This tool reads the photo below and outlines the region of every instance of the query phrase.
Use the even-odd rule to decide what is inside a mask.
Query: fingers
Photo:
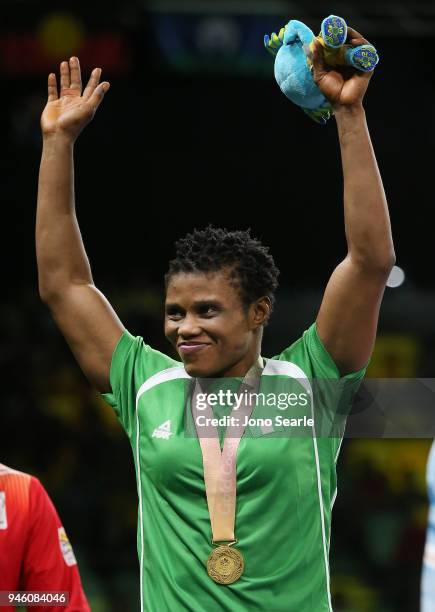
[[[356,46],[370,44],[359,32],[354,29],[350,27],[348,27],[348,41],[352,46]]]
[[[48,102],[52,102],[58,99],[58,94],[57,85],[56,74],[52,73],[48,75]]]
[[[80,95],[82,87],[80,64],[77,57],[71,57],[68,63],[65,61],[60,64],[60,80],[61,86],[60,95]],[[83,99],[87,100],[94,111],[98,108],[105,94],[111,86],[108,82],[99,83],[102,72],[100,68],[95,68],[92,72],[86,87],[83,93]],[[57,83],[55,74],[51,73],[48,77],[48,101],[50,102],[58,99]]]
[[[109,90],[110,86],[109,82],[103,82],[97,86],[94,90],[88,101],[92,107],[94,111],[96,111],[104,97],[105,93]]]
[[[313,49],[312,54],[312,60],[314,71],[315,76],[319,75],[327,71],[326,65],[323,48],[321,44],[318,40],[315,40]]]
[[[101,76],[101,72],[102,72],[100,68],[95,68],[92,72],[86,87],[83,93],[83,99],[90,99],[97,87]]]
[[[61,89],[60,93],[61,97],[63,94],[63,90],[65,90],[69,89],[70,85],[70,71],[68,62],[64,61],[60,63],[60,89]]]
[[[373,70],[369,72],[367,71],[363,71],[359,69],[356,70],[355,76],[356,78],[361,80],[362,81],[366,80],[365,81],[369,82],[373,76],[375,71]]]
[[[70,89],[76,90],[81,95],[82,85],[80,65],[79,61],[77,57],[71,57],[69,61],[70,79],[70,86],[69,84]]]

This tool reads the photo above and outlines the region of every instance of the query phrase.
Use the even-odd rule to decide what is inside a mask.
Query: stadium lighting
[[[405,274],[403,270],[399,267],[398,266],[394,266],[391,272],[387,282],[387,286],[391,288],[397,288],[401,286],[404,282],[405,280]]]

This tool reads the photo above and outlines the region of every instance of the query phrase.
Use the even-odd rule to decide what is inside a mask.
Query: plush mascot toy
[[[300,21],[292,20],[277,34],[273,33],[270,37],[266,35],[264,39],[265,48],[275,56],[275,77],[283,93],[294,103],[299,106],[313,119],[319,123],[325,124],[333,113],[332,106],[313,80],[313,65],[312,58],[316,38],[310,28]],[[331,15],[323,21],[320,34],[317,39],[323,47],[326,65],[335,66],[351,66],[358,70],[365,72],[372,72],[380,60],[375,48],[371,45],[362,45],[355,47],[345,44],[347,39],[347,24],[343,18]]]

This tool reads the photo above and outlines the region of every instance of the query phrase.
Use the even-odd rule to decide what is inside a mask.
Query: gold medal
[[[219,442],[218,430],[213,426],[206,436],[201,434],[198,418],[201,413],[198,406],[199,393],[203,393],[200,380],[196,380],[191,401],[191,408],[200,445],[203,459],[205,489],[210,518],[212,535],[212,544],[217,547],[210,553],[206,563],[207,572],[211,579],[217,583],[227,585],[234,583],[239,579],[244,571],[244,559],[239,550],[231,547],[238,542],[234,534],[236,499],[236,457],[239,444],[245,430],[245,425],[230,426],[226,432],[222,451]],[[257,361],[250,369],[244,378],[238,392],[243,389],[246,396],[247,391],[257,393],[263,368],[263,362],[260,356]],[[252,415],[253,405],[252,401],[243,401],[238,416],[248,418]],[[205,416],[212,421],[213,411],[207,400]],[[247,382],[249,376],[254,377],[255,383],[251,384]]]
[[[244,560],[242,554],[236,549],[231,547],[231,545],[220,545],[211,552],[207,560],[207,571],[209,576],[216,582],[222,584],[231,584],[238,580],[242,574],[244,569]]]

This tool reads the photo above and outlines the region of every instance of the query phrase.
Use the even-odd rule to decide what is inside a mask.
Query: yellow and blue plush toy
[[[312,74],[313,70],[312,57],[316,39],[320,42],[324,49],[325,63],[331,66],[351,66],[358,70],[365,72],[372,72],[380,60],[375,48],[371,45],[362,45],[355,47],[346,44],[348,31],[346,21],[340,17],[331,15],[323,21],[320,35],[316,38],[311,29],[301,22],[296,20],[291,20],[278,34],[274,33],[270,36],[266,35],[264,41],[266,49],[275,56],[275,78],[282,91],[292,102],[299,106],[313,119],[319,123],[325,124],[334,112],[331,105],[314,81]]]

